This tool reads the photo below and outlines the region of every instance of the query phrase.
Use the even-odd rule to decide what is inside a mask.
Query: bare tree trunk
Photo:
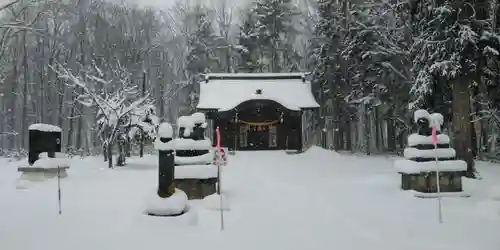
[[[29,96],[28,89],[29,80],[28,75],[28,54],[27,35],[27,31],[23,31],[23,76],[24,80],[23,91],[23,97],[22,95],[23,101],[21,119],[21,131],[20,135],[21,144],[20,142],[21,148],[26,148],[26,141],[27,135],[26,137],[27,125],[27,118],[28,94]],[[27,20],[27,14],[28,13],[24,12],[24,20]]]
[[[107,151],[108,165],[109,168],[113,168],[113,158],[112,151],[113,145],[114,144],[111,143],[107,144]]]
[[[454,147],[457,153],[457,158],[467,162],[467,167],[466,176],[472,178],[475,176],[474,162],[473,160],[471,136],[471,128],[470,124],[471,120],[470,115],[470,103],[469,78],[463,76],[453,80],[453,123]]]
[[[143,130],[141,128],[140,146],[140,150],[139,155],[140,153],[140,158],[142,158],[144,153],[144,146],[145,134]],[[143,72],[142,91],[142,96],[144,97],[146,94],[146,72]]]
[[[370,125],[371,127],[370,120],[370,115],[368,111],[368,106],[367,104],[363,104],[363,108],[364,122],[363,127],[364,125],[364,132],[363,130],[364,136],[364,142],[366,149],[366,154],[369,155],[371,154],[371,146],[370,148],[371,142],[371,132]]]
[[[72,90],[71,98],[72,102],[71,108],[69,121],[68,136],[67,136],[68,138],[66,146],[67,149],[69,149],[73,147],[73,141],[74,125],[75,107],[75,101],[76,97]]]
[[[11,91],[9,107],[10,107],[9,118],[9,130],[12,130],[12,132],[16,132],[16,122],[15,115],[17,112],[17,95],[14,93],[18,93],[17,87],[19,82],[19,74],[20,74],[18,66],[18,62],[17,60],[13,60],[13,69],[11,75],[12,75],[10,83],[11,85]],[[16,136],[11,136],[10,138],[9,149],[17,149],[18,145],[17,140]],[[14,50],[14,57],[18,59],[18,50],[16,47]],[[16,36],[16,44],[18,44],[18,39]]]
[[[394,120],[392,119],[388,119],[387,122],[387,141],[388,149],[391,153],[392,152],[396,151],[396,131],[394,125]],[[390,115],[391,117],[392,115],[392,109]]]
[[[119,154],[118,156],[116,166],[125,166],[125,143],[124,139],[122,135],[120,135],[118,141],[117,139],[118,145]]]
[[[40,93],[38,93],[39,95],[38,104],[36,105],[38,108],[38,121],[42,123],[44,123],[45,107],[45,92],[44,88],[45,80],[45,53],[43,38],[39,37],[38,38],[39,41],[37,45],[40,55],[41,53],[39,60],[39,84],[39,89]]]
[[[125,146],[126,157],[131,157],[132,142],[130,138],[127,138],[127,140]]]
[[[79,62],[81,66],[86,65],[86,56],[85,43],[87,38],[86,34],[88,33],[86,31],[87,27],[85,17],[84,8],[86,8],[85,4],[86,0],[80,0],[79,4],[80,6],[80,31],[79,33],[80,41],[79,45],[80,49],[80,58]],[[82,146],[83,114],[83,105],[75,103],[76,107],[72,110],[79,109],[79,114],[77,119],[76,138],[76,142],[75,147],[78,151],[82,150]]]
[[[374,106],[373,109],[375,130],[375,143],[377,152],[381,152],[382,151],[381,148],[381,128],[380,130],[381,122],[379,121],[378,106]]]
[[[56,113],[57,115],[55,119],[57,120],[57,124],[62,127],[63,127],[64,122],[63,119],[64,109],[65,91],[64,82],[58,79],[57,81],[56,79],[58,90],[57,98],[58,104],[58,109]]]
[[[346,148],[344,149],[351,151],[352,149],[352,121],[348,118],[349,120],[350,121],[345,124],[346,132]]]
[[[108,148],[108,146],[105,142],[102,147],[102,153],[104,158],[104,162],[108,161],[108,152],[107,154]]]

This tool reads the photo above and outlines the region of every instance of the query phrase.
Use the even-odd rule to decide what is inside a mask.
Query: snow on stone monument
[[[168,123],[163,123],[159,126],[157,142],[155,140],[155,149],[159,150],[158,171],[158,185],[157,192],[149,197],[146,206],[146,212],[148,215],[159,216],[178,216],[183,214],[188,210],[187,197],[186,193],[183,191],[175,188],[173,181],[175,172],[174,165],[174,155],[175,143],[173,140],[173,131],[172,126]]]
[[[39,123],[41,124],[32,124],[29,128],[29,144],[28,167],[19,166],[18,171],[22,173],[20,180],[35,181],[42,181],[59,176],[61,178],[67,177],[67,169],[70,167],[69,160],[65,155],[61,153],[61,139],[62,131],[60,127],[53,125]]]
[[[204,136],[207,125],[204,113],[195,113],[189,116],[183,116],[178,119],[178,138],[175,139],[176,150],[175,159],[176,170],[174,183],[179,189],[184,190],[187,194],[189,199],[201,199],[216,192],[217,174],[217,168],[211,164],[213,160],[212,144],[210,140]]]
[[[450,147],[450,137],[441,133],[441,127],[443,124],[443,116],[438,113],[429,114],[426,110],[417,110],[414,114],[414,121],[418,126],[418,132],[410,135],[408,138],[408,146],[404,151],[404,159],[395,161],[394,166],[401,175],[401,188],[404,190],[413,190],[421,194],[421,196],[433,196],[429,194],[437,193],[437,171],[439,174],[440,192],[459,194],[463,191],[462,186],[462,176],[467,167],[467,163],[461,160],[456,160],[456,153],[454,149]],[[436,149],[432,142],[432,127],[436,127],[437,147]]]

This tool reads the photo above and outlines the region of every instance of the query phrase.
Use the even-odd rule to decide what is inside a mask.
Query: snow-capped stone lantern
[[[454,149],[450,147],[450,137],[441,133],[441,127],[444,121],[443,116],[438,113],[429,114],[426,110],[417,110],[414,114],[414,121],[418,126],[418,132],[410,135],[408,138],[408,146],[404,151],[404,159],[395,161],[395,167],[402,177],[401,182],[401,188],[404,190],[413,190],[422,193],[437,193],[437,174],[439,171],[439,176],[440,192],[448,193],[453,192],[462,192],[462,183],[461,178],[467,167],[466,161],[456,160],[456,153]],[[432,139],[432,127],[436,128],[437,147],[434,145]]]
[[[207,125],[204,113],[195,113],[189,116],[183,116],[178,119],[178,128],[179,138],[175,139],[176,148],[175,159],[176,171],[174,183],[180,189],[186,192],[189,199],[201,199],[216,192],[217,174],[217,168],[211,164],[213,159],[214,153],[212,150],[212,144],[210,140],[204,136],[205,129]]]
[[[61,153],[61,137],[62,131],[60,127],[48,124],[32,124],[29,128],[29,150],[28,161],[29,167],[19,166],[17,171],[22,172],[22,174],[19,181],[42,181],[56,177],[63,178],[67,177],[67,170],[70,166],[69,160],[65,155]],[[26,188],[23,183],[19,183],[18,188]]]
[[[156,194],[152,195],[148,201],[146,207],[146,212],[148,215],[159,216],[177,216],[185,213],[188,209],[187,202],[187,194],[181,190],[176,189],[173,181],[175,172],[174,156],[175,142],[173,139],[173,131],[172,126],[168,123],[163,123],[159,126],[158,133],[158,139],[155,143],[155,147],[159,152],[158,188]]]
[[[184,147],[177,148],[176,155],[182,157],[191,157],[203,155],[208,153],[211,149],[211,142],[204,137],[205,129],[207,125],[204,113],[195,113],[190,116],[181,116],[178,120],[179,141],[183,142]]]
[[[34,165],[35,161],[39,159],[39,154],[46,152],[49,158],[54,158],[56,152],[61,152],[61,137],[62,131],[60,127],[54,125],[44,124],[32,124],[29,128],[29,154],[28,159],[29,165]]]

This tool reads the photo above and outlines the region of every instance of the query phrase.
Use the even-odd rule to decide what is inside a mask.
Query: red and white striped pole
[[[218,126],[216,129],[217,144],[216,142],[216,149],[215,155],[216,153],[216,158],[215,162],[217,167],[218,175],[217,194],[219,195],[220,201],[220,209],[221,227],[221,231],[224,230],[224,225],[223,206],[223,202],[221,192],[221,175],[220,166],[222,155],[220,144],[220,130]]]
[[[439,223],[443,223],[442,216],[442,204],[441,199],[440,180],[439,161],[438,157],[437,144],[437,137],[436,128],[434,125],[432,128],[432,143],[434,146],[434,150],[436,166],[436,183],[437,187],[438,203],[438,217]]]

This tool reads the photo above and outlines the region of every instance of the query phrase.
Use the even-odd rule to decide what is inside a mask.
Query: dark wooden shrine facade
[[[303,110],[297,111],[288,109],[276,102],[271,100],[249,100],[242,103],[235,108],[229,111],[221,112],[214,110],[204,110],[200,109],[200,111],[206,113],[208,119],[212,121],[210,124],[214,135],[216,127],[219,127],[221,134],[221,146],[229,148],[231,150],[302,150],[303,145],[302,138],[302,120]]]

